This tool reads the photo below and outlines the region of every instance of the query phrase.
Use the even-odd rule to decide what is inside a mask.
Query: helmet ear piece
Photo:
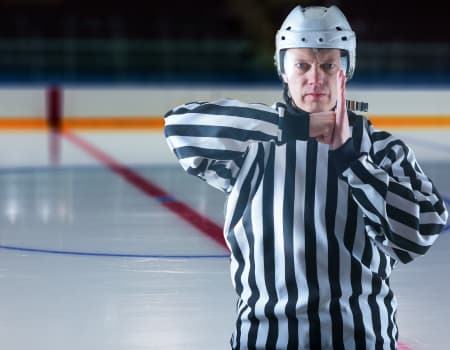
[[[347,76],[349,72],[349,56],[347,52],[342,50],[341,51],[341,55],[340,60],[341,68],[343,69]]]
[[[282,81],[282,82],[287,84],[288,80],[285,71],[285,61],[286,49],[279,51],[278,56],[275,56],[275,65],[277,68],[278,73],[279,77]]]
[[[280,50],[279,55],[279,63],[278,61],[279,71],[280,75],[284,75],[285,71],[284,70],[284,60],[286,56],[286,50]]]

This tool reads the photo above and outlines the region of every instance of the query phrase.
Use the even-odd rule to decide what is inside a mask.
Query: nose
[[[308,83],[311,84],[319,84],[323,82],[323,73],[318,64],[313,64],[311,67],[311,68],[308,73]]]

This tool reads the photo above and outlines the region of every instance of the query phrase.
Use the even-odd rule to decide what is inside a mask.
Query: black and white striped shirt
[[[396,349],[398,334],[395,318],[397,303],[389,284],[389,276],[397,261],[406,263],[425,253],[438,236],[447,219],[447,211],[435,187],[418,165],[412,150],[401,141],[387,132],[376,130],[366,118],[349,112],[352,140],[357,156],[346,164],[332,165],[341,159],[326,146],[309,137],[291,138],[285,135],[304,134],[307,130],[292,131],[285,117],[290,113],[281,102],[272,107],[226,99],[210,103],[190,103],[171,110],[165,117],[165,134],[169,145],[186,171],[202,178],[211,185],[227,193],[224,234],[231,253],[231,271],[234,287],[238,295],[236,328],[231,342],[234,349]]]

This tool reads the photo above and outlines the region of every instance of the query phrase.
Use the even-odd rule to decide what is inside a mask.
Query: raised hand
[[[337,75],[337,91],[338,89],[337,103],[335,113],[336,117],[335,124],[331,140],[329,144],[330,149],[334,150],[338,148],[344,144],[350,137],[350,131],[347,110],[346,106],[345,83],[345,74],[343,70],[340,70]]]

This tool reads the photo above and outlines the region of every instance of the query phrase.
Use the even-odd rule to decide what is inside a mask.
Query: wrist
[[[337,148],[329,152],[331,159],[339,176],[341,174],[348,168],[349,168],[351,163],[359,157],[359,153],[354,148],[353,138],[349,137],[344,143]]]

